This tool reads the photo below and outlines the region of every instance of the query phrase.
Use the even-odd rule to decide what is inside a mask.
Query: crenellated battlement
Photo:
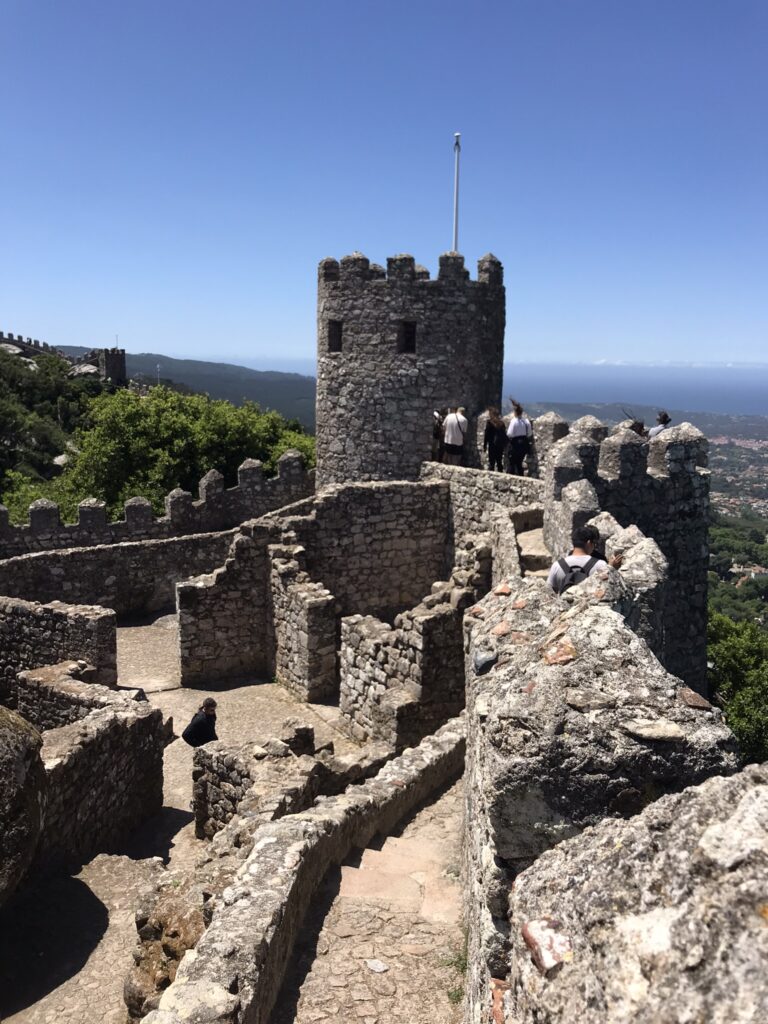
[[[505,299],[502,264],[490,253],[478,260],[477,279],[472,281],[461,253],[441,254],[436,279],[408,253],[389,257],[386,268],[371,263],[363,253],[353,253],[340,259],[326,258],[319,264],[317,333],[318,344],[317,429],[318,476],[321,486],[345,481],[383,479],[416,479],[421,463],[430,457],[434,410],[463,405],[469,422],[465,450],[469,466],[481,465],[475,441],[477,417],[490,405],[500,405],[505,317]]]
[[[404,283],[431,282],[432,286],[437,282],[453,282],[488,285],[492,287],[503,286],[503,268],[499,260],[489,252],[478,261],[477,280],[473,282],[466,267],[463,255],[456,253],[444,253],[439,258],[438,278],[432,280],[429,270],[416,262],[411,254],[399,254],[388,258],[386,269],[379,264],[373,263],[362,253],[356,252],[340,258],[327,257],[319,262],[318,279],[321,284],[332,282],[361,283],[384,281]]]
[[[11,526],[6,507],[0,504],[0,559],[30,552],[150,539],[160,539],[229,529],[272,510],[309,496],[314,490],[313,473],[307,471],[302,457],[297,451],[288,451],[278,461],[276,478],[265,478],[261,462],[249,458],[238,468],[238,484],[225,489],[223,476],[216,470],[209,471],[199,482],[197,499],[190,493],[176,488],[165,497],[165,516],[155,518],[150,501],[137,496],[125,502],[123,519],[108,522],[106,503],[90,497],[79,504],[77,523],[63,524],[58,505],[46,499],[38,499],[29,506],[29,524]]]
[[[26,338],[21,335],[15,335],[11,332],[6,333],[0,330],[0,345],[5,344],[9,344],[21,349],[25,355],[32,356],[47,353],[53,354],[65,359],[69,358],[64,353],[45,342],[40,342],[38,339]]]
[[[549,447],[544,462],[545,541],[552,552],[563,553],[569,550],[572,528],[583,525],[600,512],[610,513],[624,528],[633,524],[657,542],[670,564],[670,592],[666,610],[665,666],[695,687],[704,684],[706,661],[705,653],[709,502],[708,440],[698,429],[687,423],[667,429],[653,439],[642,438],[622,423],[611,431],[592,416],[577,421]]]

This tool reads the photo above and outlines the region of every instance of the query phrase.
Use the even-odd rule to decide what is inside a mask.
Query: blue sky
[[[509,360],[768,360],[768,61],[768,4],[763,0],[501,0],[472,5],[448,0],[295,2],[291,3],[0,0],[3,65],[0,179],[0,328],[61,344],[122,344],[130,351],[273,364],[314,355],[315,266],[320,258],[360,249],[377,262],[404,250],[432,269],[451,242],[453,131],[463,132],[461,250],[471,265],[489,249],[505,263],[508,316],[506,353]]]

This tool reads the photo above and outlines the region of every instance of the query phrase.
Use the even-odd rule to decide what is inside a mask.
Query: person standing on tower
[[[465,438],[468,427],[468,422],[465,416],[463,407],[452,407],[444,422],[444,461],[450,465],[461,465]]]
[[[518,402],[512,400],[513,415],[507,430],[507,435],[510,441],[509,454],[510,474],[524,476],[523,463],[529,451],[533,431],[530,419],[526,416],[522,407]]]

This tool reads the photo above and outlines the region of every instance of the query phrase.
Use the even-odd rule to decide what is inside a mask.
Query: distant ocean
[[[598,364],[507,363],[504,367],[503,399],[513,396],[523,403],[621,404],[631,411],[632,405],[734,415],[768,415],[768,364],[742,365],[632,365]],[[231,360],[261,370],[276,370],[316,376],[315,359],[284,359],[266,355],[263,359]]]
[[[570,403],[621,403],[631,413],[633,404],[681,410],[739,415],[768,415],[768,364],[749,366],[652,366],[522,363],[504,365],[503,398],[511,396],[523,403],[565,402]]]

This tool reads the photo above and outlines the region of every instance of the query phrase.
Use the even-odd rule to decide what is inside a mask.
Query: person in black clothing
[[[181,735],[184,741],[194,748],[218,739],[215,728],[216,722],[216,702],[213,698],[207,697]]]
[[[489,470],[503,471],[503,457],[507,443],[506,426],[497,409],[490,407],[488,411],[488,420],[486,424],[484,436],[484,450],[488,452],[488,466]]]

